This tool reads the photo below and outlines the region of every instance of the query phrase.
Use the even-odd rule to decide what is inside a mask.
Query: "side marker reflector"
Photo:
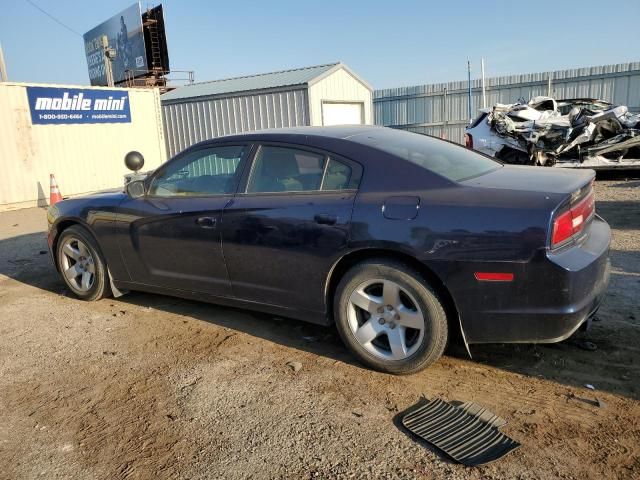
[[[513,273],[484,272],[483,272],[475,272],[474,275],[477,281],[513,281],[514,277]]]

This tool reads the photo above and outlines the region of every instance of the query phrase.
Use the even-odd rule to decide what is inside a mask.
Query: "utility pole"
[[[482,87],[482,105],[483,109],[486,109],[487,105],[486,104],[486,99],[485,78],[484,58],[481,58],[481,67]]]
[[[441,132],[441,138],[446,140],[447,136],[448,119],[447,98],[447,87],[444,87],[443,94],[443,120]]]
[[[8,79],[6,69],[3,52],[2,47],[0,44],[0,82],[4,82],[8,81]]]
[[[468,114],[468,123],[470,124],[472,121],[472,97],[471,76],[471,71],[470,62],[468,59]]]
[[[104,56],[103,55],[103,59],[105,70],[105,74],[108,87],[114,87],[113,68],[112,64],[115,57],[116,53],[115,49],[110,48],[108,38],[105,34],[101,38]]]

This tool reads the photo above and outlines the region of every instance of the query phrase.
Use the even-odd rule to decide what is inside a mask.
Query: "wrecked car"
[[[640,168],[640,114],[631,113],[626,106],[617,106],[602,100],[588,98],[557,100],[550,97],[538,96],[526,103],[522,100],[513,104],[497,104],[490,109],[482,109],[480,115],[466,128],[465,141],[467,147],[494,157],[505,163],[527,165],[597,168]]]

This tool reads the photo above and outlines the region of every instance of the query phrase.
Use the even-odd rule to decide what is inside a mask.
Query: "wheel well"
[[[506,163],[515,164],[522,164],[527,165],[532,164],[527,153],[512,147],[508,145],[504,145],[502,149],[495,154],[496,158]]]
[[[375,258],[386,258],[400,261],[414,268],[426,278],[431,286],[442,300],[450,330],[450,332],[458,332],[463,338],[463,334],[458,312],[454,301],[449,291],[437,275],[428,267],[410,255],[400,252],[382,249],[363,249],[346,255],[339,260],[332,270],[329,277],[326,290],[326,298],[327,312],[331,321],[333,321],[334,302],[335,292],[340,281],[344,274],[354,265],[368,259]]]
[[[56,232],[55,237],[52,244],[52,250],[55,267],[59,270],[58,262],[57,257],[57,253],[56,255],[58,241],[62,232],[68,228],[72,226],[77,225],[83,226],[82,223],[74,220],[61,220],[56,226]]]
[[[102,254],[102,249],[96,237],[90,229],[86,227],[83,223],[76,220],[61,220],[56,226],[56,235],[54,239],[51,248],[54,258],[58,249],[58,241],[60,238],[60,236],[66,229],[75,225],[78,225],[86,230],[96,242],[96,243]],[[57,270],[58,266],[58,260],[54,261]]]

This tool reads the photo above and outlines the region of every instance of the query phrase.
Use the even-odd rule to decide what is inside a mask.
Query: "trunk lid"
[[[534,167],[505,165],[504,167],[461,183],[485,191],[480,196],[501,197],[505,203],[523,196],[517,203],[519,207],[526,203],[530,207],[537,206],[548,214],[547,247],[555,249],[579,243],[586,237],[589,225],[595,214],[595,202],[593,184],[596,173],[592,170],[561,170],[544,167]],[[501,194],[506,191],[518,194],[506,195]]]
[[[480,188],[499,189],[528,192],[536,192],[568,196],[588,185],[595,177],[595,172],[591,170],[566,170],[543,167],[523,166],[506,165],[483,175],[461,182],[463,185]]]

